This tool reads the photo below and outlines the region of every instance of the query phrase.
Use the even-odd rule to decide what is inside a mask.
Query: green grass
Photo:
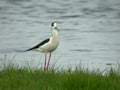
[[[87,70],[75,69],[77,70],[71,71],[70,67],[68,70],[58,70],[52,69],[47,72],[45,72],[41,69],[38,70],[38,69],[35,70],[24,68],[19,69],[14,67],[8,67],[0,71],[0,90],[120,90],[120,75],[115,70],[111,69],[107,74],[103,76],[101,72],[100,71],[96,72],[95,71],[91,72],[90,72]]]

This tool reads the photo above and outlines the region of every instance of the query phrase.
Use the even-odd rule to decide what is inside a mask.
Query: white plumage
[[[52,26],[51,31],[52,29],[52,37],[49,38],[43,41],[37,45],[25,51],[35,50],[33,51],[38,51],[44,53],[45,53],[45,61],[44,70],[46,70],[47,69],[48,71],[49,61],[50,63],[51,53],[58,47],[59,43],[58,32],[57,33],[58,28],[57,30],[57,24],[56,23],[52,23],[51,26]],[[46,68],[46,54],[49,53],[50,53],[47,66]]]

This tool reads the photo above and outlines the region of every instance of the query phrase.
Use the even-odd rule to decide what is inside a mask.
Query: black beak
[[[59,32],[59,30],[56,26],[56,30],[58,30]]]

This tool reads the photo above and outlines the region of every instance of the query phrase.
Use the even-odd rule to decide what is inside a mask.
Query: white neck
[[[54,28],[52,28],[53,38],[58,38],[58,33],[56,29]]]

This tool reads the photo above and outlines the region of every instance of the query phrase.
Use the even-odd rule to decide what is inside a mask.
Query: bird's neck
[[[52,29],[52,32],[53,34],[51,38],[51,42],[54,43],[55,46],[58,46],[59,40],[58,33],[56,29]]]
[[[52,30],[53,35],[54,36],[52,37],[57,39],[58,38],[58,34],[57,30],[52,29],[54,30]]]

